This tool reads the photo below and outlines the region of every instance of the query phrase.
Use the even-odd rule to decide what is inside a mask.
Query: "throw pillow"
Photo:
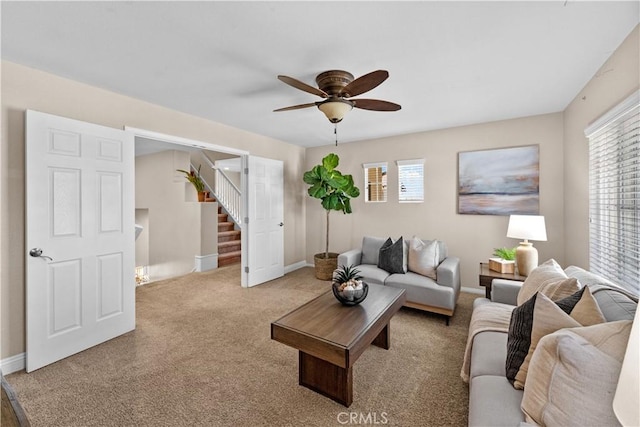
[[[631,328],[631,321],[606,322],[593,326],[559,331],[542,338],[530,364],[530,378],[524,391],[521,407],[528,421],[540,425],[619,425],[612,409],[612,402],[620,372],[621,364]]]
[[[517,374],[521,367],[528,353],[531,342],[531,336],[533,324],[533,316],[536,298],[538,294],[537,292],[527,301],[513,310],[509,326],[507,346],[507,354],[505,364],[506,378],[513,384]],[[566,313],[570,313],[574,308],[581,298],[585,288],[555,303]]]
[[[585,308],[580,306],[593,307],[594,299],[588,287],[585,287],[580,299],[571,312],[572,314],[566,314],[563,310],[544,294],[538,294],[535,304],[533,318],[533,325],[531,335],[531,343],[526,357],[517,373],[513,384],[516,389],[524,389],[530,362],[532,357],[541,338],[562,328],[571,328],[591,325],[605,322],[604,317],[599,317],[597,312],[592,313],[588,316],[584,315]],[[576,309],[582,319],[588,323],[583,325],[571,316]]]
[[[517,296],[517,305],[520,305],[531,298],[540,288],[550,283],[563,279],[567,279],[568,277],[564,272],[561,267],[554,259],[550,259],[533,270],[525,280]]]
[[[408,264],[408,270],[413,272],[430,278],[436,281],[436,269],[439,264],[439,243],[437,240],[429,241],[424,241],[415,236],[409,241]]]
[[[405,262],[405,255],[403,238],[401,237],[394,242],[389,237],[382,246],[379,252],[378,267],[392,274],[403,274],[407,272],[404,270]]]

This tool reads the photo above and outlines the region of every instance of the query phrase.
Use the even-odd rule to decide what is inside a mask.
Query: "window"
[[[373,163],[363,164],[364,169],[365,181],[364,185],[365,189],[365,202],[386,202],[387,198],[387,165],[386,161],[381,163]]]
[[[612,280],[636,294],[640,294],[640,285],[638,281],[640,274],[640,157],[640,92],[637,92],[599,119],[585,130],[589,143],[589,173],[590,269]]]
[[[414,160],[401,160],[397,161],[398,168],[399,202],[424,202],[424,159],[416,159]]]

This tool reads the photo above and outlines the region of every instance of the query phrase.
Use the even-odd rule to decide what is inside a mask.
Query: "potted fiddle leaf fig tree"
[[[329,252],[329,215],[332,210],[341,211],[345,214],[352,213],[350,200],[359,196],[360,190],[354,184],[352,175],[344,175],[336,169],[339,163],[338,155],[331,153],[322,159],[322,163],[313,167],[310,171],[304,172],[303,181],[310,186],[308,190],[309,196],[320,200],[322,206],[326,212],[326,229],[325,252],[314,255],[315,276],[321,280],[331,280],[333,272],[337,267],[337,258],[338,254]]]

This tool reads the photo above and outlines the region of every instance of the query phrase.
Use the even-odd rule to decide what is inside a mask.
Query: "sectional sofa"
[[[566,281],[574,280],[577,288],[587,287],[605,321],[592,326],[564,328],[542,337],[530,355],[528,368],[523,389],[516,389],[517,378],[512,385],[507,377],[507,362],[518,324],[515,308],[523,305],[523,283],[497,279],[493,281],[491,299],[481,298],[475,299],[464,365],[460,376],[469,383],[469,426],[576,425],[619,425],[613,413],[611,403],[630,330],[631,322],[637,309],[637,299],[604,278],[572,265],[564,270]],[[540,304],[542,288],[538,288],[534,302],[535,311]],[[544,301],[563,301],[558,294],[547,299],[545,294]],[[534,312],[531,340],[534,340],[536,320]],[[580,300],[584,300],[585,288]]]

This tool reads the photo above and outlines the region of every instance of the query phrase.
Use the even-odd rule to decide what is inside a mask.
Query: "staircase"
[[[233,221],[229,221],[228,214],[222,212],[222,208],[220,205],[218,208],[218,267],[239,263],[241,260],[241,231],[234,229],[235,225]]]
[[[241,198],[239,189],[235,186],[223,172],[216,168],[205,154],[201,152],[203,160],[209,164],[214,170],[214,189],[204,180],[206,189],[210,192],[210,196],[205,199],[205,202],[218,202],[218,267],[239,263],[241,262],[241,230],[235,225],[239,223]],[[191,166],[192,170],[197,170],[193,164]]]

